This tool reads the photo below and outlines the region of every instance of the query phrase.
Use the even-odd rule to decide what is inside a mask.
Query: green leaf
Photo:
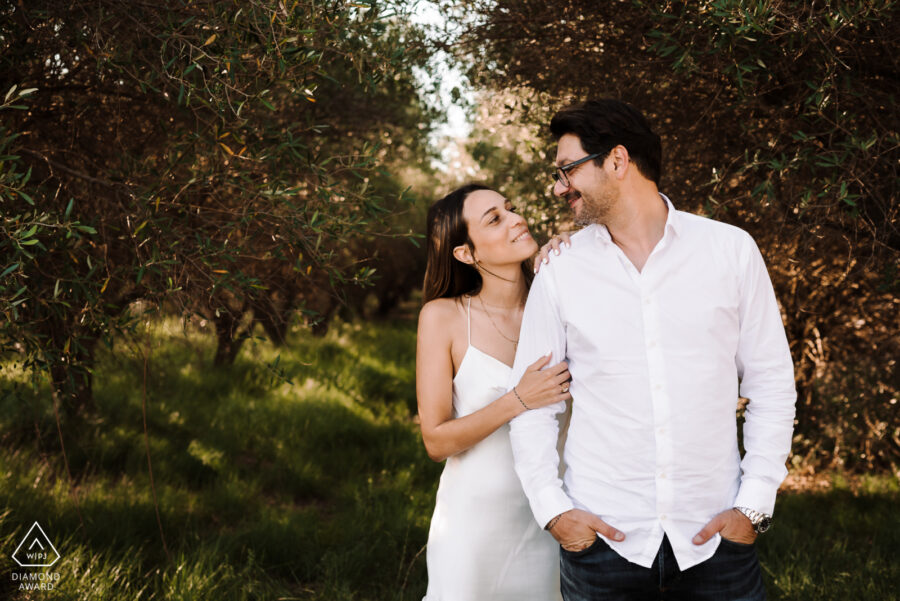
[[[0,278],[3,278],[15,270],[19,267],[20,263],[14,263],[8,267],[1,273],[0,274]]]

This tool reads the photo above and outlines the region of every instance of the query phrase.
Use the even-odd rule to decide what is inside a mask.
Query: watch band
[[[771,516],[747,507],[733,507],[747,517],[751,522],[756,533],[759,534],[767,531],[771,526],[773,517]]]

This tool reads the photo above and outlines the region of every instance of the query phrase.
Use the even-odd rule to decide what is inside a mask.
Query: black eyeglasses
[[[580,165],[590,160],[603,156],[602,153],[594,153],[575,161],[562,166],[557,167],[552,174],[554,181],[559,181],[567,188],[570,184],[568,177],[568,172]]]

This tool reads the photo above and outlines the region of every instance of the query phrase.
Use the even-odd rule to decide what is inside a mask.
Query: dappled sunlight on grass
[[[421,599],[426,582],[424,547],[441,465],[428,460],[413,420],[415,332],[412,322],[335,324],[327,337],[312,338],[296,331],[282,348],[258,338],[248,341],[232,367],[212,367],[213,342],[207,333],[183,329],[172,319],[150,327],[148,339],[101,352],[95,376],[97,412],[74,427],[63,424],[69,461],[77,483],[78,509],[64,467],[47,386],[32,390],[21,372],[5,371],[0,409],[0,517],[0,542],[12,540],[37,519],[61,542],[63,584],[45,599],[309,599]],[[776,526],[758,542],[771,599],[890,599],[900,575],[892,556],[899,542],[895,511],[900,495],[897,478],[874,476],[845,480],[836,474],[825,492],[781,494],[776,511]],[[149,445],[162,526],[172,561],[163,549],[148,469],[142,416],[144,359],[136,350],[150,348],[146,386]],[[0,558],[0,579],[11,567]]]
[[[793,493],[781,496],[776,507],[776,525],[758,540],[758,545],[771,599],[799,600],[842,599],[880,600],[897,599],[896,585],[900,580],[900,568],[894,558],[900,539],[897,519],[898,495],[894,492],[854,492],[838,489],[827,492]],[[892,479],[881,477],[886,483]]]
[[[17,444],[0,454],[3,478],[0,502],[11,511],[4,528],[33,519],[44,520],[57,536],[66,540],[69,579],[54,598],[83,598],[119,587],[121,598],[191,598],[192,593],[209,598],[244,598],[229,587],[243,578],[266,591],[302,592],[302,598],[332,599],[361,590],[370,598],[394,597],[406,582],[405,598],[418,598],[423,591],[424,556],[416,556],[423,545],[440,466],[427,461],[410,414],[409,395],[414,395],[414,370],[403,362],[414,354],[414,331],[408,326],[338,324],[322,340],[295,333],[287,345],[277,348],[262,339],[248,340],[233,367],[215,367],[208,363],[213,351],[209,334],[183,330],[175,319],[151,324],[144,340],[134,339],[99,352],[95,378],[96,413],[73,431],[64,423],[67,454],[77,481],[78,507],[86,529],[80,523],[59,449],[58,437],[47,390],[26,387],[21,373],[3,372],[7,382],[19,381],[17,401],[4,397],[3,433],[18,429]],[[145,385],[149,443],[162,526],[170,550],[183,562],[174,572],[163,550],[147,463],[142,407]],[[39,441],[24,433],[23,426],[41,434]],[[105,582],[91,584],[88,572]],[[144,382],[144,352],[147,356],[147,378]],[[373,580],[373,567],[384,574]]]

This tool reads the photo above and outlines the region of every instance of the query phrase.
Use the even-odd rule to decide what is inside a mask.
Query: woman
[[[525,411],[568,399],[569,373],[565,361],[551,366],[549,355],[532,364],[512,391],[505,392],[515,354],[519,327],[532,274],[530,258],[538,251],[525,222],[502,195],[476,183],[458,189],[433,205],[428,213],[428,255],[424,289],[425,304],[419,318],[417,353],[417,395],[422,435],[428,455],[435,461],[447,460],[437,494],[437,502],[430,529],[427,556],[429,583],[425,601],[508,600],[552,601],[559,598],[558,547],[552,537],[537,526],[514,469],[506,422]]]

